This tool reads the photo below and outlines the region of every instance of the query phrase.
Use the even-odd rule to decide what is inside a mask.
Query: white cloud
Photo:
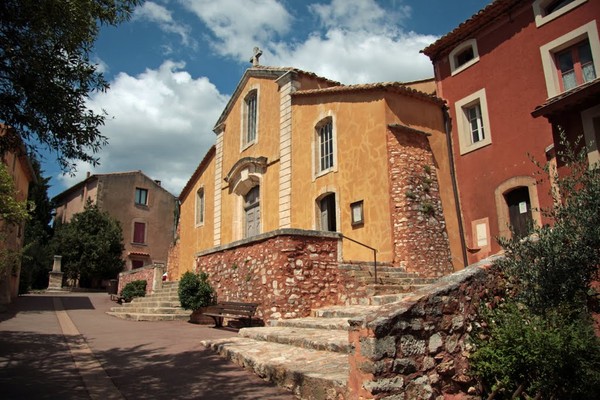
[[[304,9],[317,23],[318,29],[307,32],[305,26],[295,28],[292,23],[307,23],[306,19],[295,18],[279,3],[274,0],[254,0],[241,2],[236,0],[180,0],[188,9],[193,11],[213,34],[216,40],[211,43],[217,53],[246,64],[251,56],[251,49],[258,44],[264,52],[260,62],[264,65],[297,67],[346,84],[387,81],[408,81],[433,77],[431,61],[419,51],[436,40],[434,36],[405,31],[402,26],[411,13],[411,8],[399,2],[392,8],[383,9],[375,0],[333,0],[328,3],[310,4]],[[286,33],[293,33],[296,41],[291,40]]]
[[[277,65],[291,65],[346,84],[391,81],[409,81],[433,77],[433,69],[428,58],[418,52],[436,39],[435,37],[410,33],[401,33],[394,35],[374,35],[365,31],[349,32],[337,29],[331,29],[323,37],[314,35],[295,47],[280,45],[274,49],[273,62]]]
[[[266,47],[267,43],[280,35],[286,34],[291,27],[292,17],[284,7],[275,0],[221,0],[217,1],[211,0],[181,0],[182,4],[204,22],[206,26],[212,33],[217,40],[211,43],[213,48],[218,54],[246,62],[252,56],[251,51],[255,46]]]
[[[110,115],[101,131],[109,140],[109,144],[99,153],[101,165],[96,168],[78,162],[76,177],[60,176],[58,179],[66,188],[85,178],[86,172],[101,173],[141,170],[151,178],[161,180],[164,187],[175,195],[179,193],[210,146],[214,144],[215,138],[212,128],[229,99],[220,93],[214,85],[205,77],[195,79],[184,69],[186,64],[166,61],[156,70],[148,69],[137,77],[122,73],[115,77],[108,92],[95,95],[88,106],[97,113],[103,108]]]
[[[145,20],[150,22],[157,23],[161,30],[168,33],[173,33],[180,36],[183,44],[187,46],[195,46],[194,42],[190,38],[190,28],[186,25],[176,21],[173,19],[172,14],[167,8],[151,1],[147,1],[134,10],[133,19],[136,20]]]
[[[397,30],[404,19],[410,16],[411,9],[407,6],[399,6],[397,10],[386,10],[381,7],[373,0],[332,0],[330,4],[313,4],[308,7],[310,11],[320,18],[322,25],[330,29],[346,29],[350,31],[355,31],[364,30],[373,33],[382,34],[389,30],[393,31]]]

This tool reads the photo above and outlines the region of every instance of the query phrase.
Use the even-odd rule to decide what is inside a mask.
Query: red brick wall
[[[345,300],[345,276],[338,268],[338,248],[339,236],[335,234],[327,234],[289,229],[285,229],[258,236],[252,240],[243,241],[197,257],[196,264],[197,272],[207,272],[212,285],[217,291],[218,300],[229,301],[255,302],[260,304],[256,315],[266,321],[270,319],[304,317],[309,315],[311,309],[329,305],[342,304]]]
[[[387,140],[388,144],[389,173],[391,188],[391,198],[394,250],[394,265],[405,267],[408,272],[417,272],[424,277],[440,277],[453,272],[448,237],[441,203],[434,159],[426,136],[417,133],[389,131]]]
[[[153,275],[155,266],[153,265],[148,266],[130,271],[120,273],[118,281],[118,293],[120,294],[122,289],[124,288],[127,283],[138,280],[144,280],[147,282],[146,289],[146,293],[148,294],[152,293]]]

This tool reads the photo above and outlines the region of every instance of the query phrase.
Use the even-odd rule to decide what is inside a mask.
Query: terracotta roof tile
[[[344,85],[326,88],[306,90],[299,90],[291,94],[293,97],[330,94],[378,90],[389,91],[415,97],[441,105],[445,104],[444,100],[434,95],[421,92],[405,85],[407,84],[400,82],[381,82],[377,83],[373,83],[350,85]]]

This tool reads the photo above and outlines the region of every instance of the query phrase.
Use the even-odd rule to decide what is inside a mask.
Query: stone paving
[[[200,344],[201,340],[213,340],[236,336],[236,332],[191,324],[183,321],[133,322],[112,317],[105,314],[114,304],[106,293],[48,293],[44,294],[21,296],[0,314],[0,398],[4,400],[31,399],[41,400],[48,399],[103,399],[147,399],[151,400],[194,399],[212,400],[233,399],[247,400],[256,399],[290,400],[294,398],[289,392],[265,381],[220,357]]]

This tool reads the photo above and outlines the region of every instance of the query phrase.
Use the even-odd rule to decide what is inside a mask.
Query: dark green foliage
[[[513,302],[509,302],[483,317],[489,325],[475,342],[478,350],[470,359],[472,372],[482,380],[488,392],[499,390],[494,399],[510,399],[519,386],[523,385],[524,392],[533,397],[539,393],[543,399],[553,399],[594,400],[599,398],[600,390],[600,339],[595,336],[589,317],[585,315],[575,316],[563,313],[559,310],[550,310],[543,316],[534,314],[528,309]]]
[[[205,273],[195,274],[187,270],[180,279],[178,291],[180,303],[183,308],[189,310],[196,310],[202,307],[206,307],[211,305],[216,304],[216,294],[208,281],[208,275]]]
[[[51,270],[53,261],[53,255],[49,245],[53,232],[50,226],[50,222],[52,218],[52,205],[47,195],[49,178],[42,177],[42,173],[39,162],[32,156],[31,160],[36,176],[36,182],[31,183],[29,189],[29,200],[34,206],[33,210],[30,212],[31,218],[26,225],[24,239],[24,251],[21,268],[20,285],[19,293],[25,293],[31,289],[45,289],[48,285],[49,270]]]
[[[600,399],[600,340],[595,336],[589,308],[591,283],[597,278],[600,262],[600,169],[589,169],[584,151],[576,157],[563,145],[564,149],[559,155],[571,174],[554,178],[559,190],[555,192],[555,207],[544,211],[554,222],[552,226],[533,227],[530,237],[499,241],[507,253],[497,263],[507,280],[507,291],[504,301],[492,311],[486,310],[482,313],[482,326],[475,341],[477,350],[472,356],[470,364],[474,374],[479,377],[488,392],[496,391],[494,399],[510,399],[520,387],[530,397],[540,396],[544,399]],[[523,393],[513,398],[522,398]],[[546,167],[546,173],[552,172]]]
[[[63,271],[67,278],[79,281],[81,286],[87,286],[92,285],[103,279],[112,279],[117,277],[118,273],[122,270],[124,263],[121,257],[124,250],[122,232],[119,222],[111,217],[108,213],[101,211],[88,200],[83,212],[75,214],[71,222],[57,226],[53,240],[54,254],[62,255]]]
[[[123,289],[122,289],[120,294],[125,302],[130,302],[133,298],[138,297],[145,297],[146,293],[146,289],[147,283],[145,280],[138,280],[127,283]]]
[[[128,19],[139,0],[79,0],[75,1],[55,0],[2,0],[0,4],[0,122],[15,128],[17,136],[6,135],[0,138],[0,152],[14,148],[19,136],[33,149],[36,143],[54,151],[63,169],[68,170],[75,168],[71,160],[78,159],[94,163],[98,162],[93,156],[106,142],[106,138],[100,134],[99,129],[104,123],[104,115],[95,113],[85,107],[91,92],[108,90],[108,85],[104,78],[90,58],[101,25],[116,25]]]

